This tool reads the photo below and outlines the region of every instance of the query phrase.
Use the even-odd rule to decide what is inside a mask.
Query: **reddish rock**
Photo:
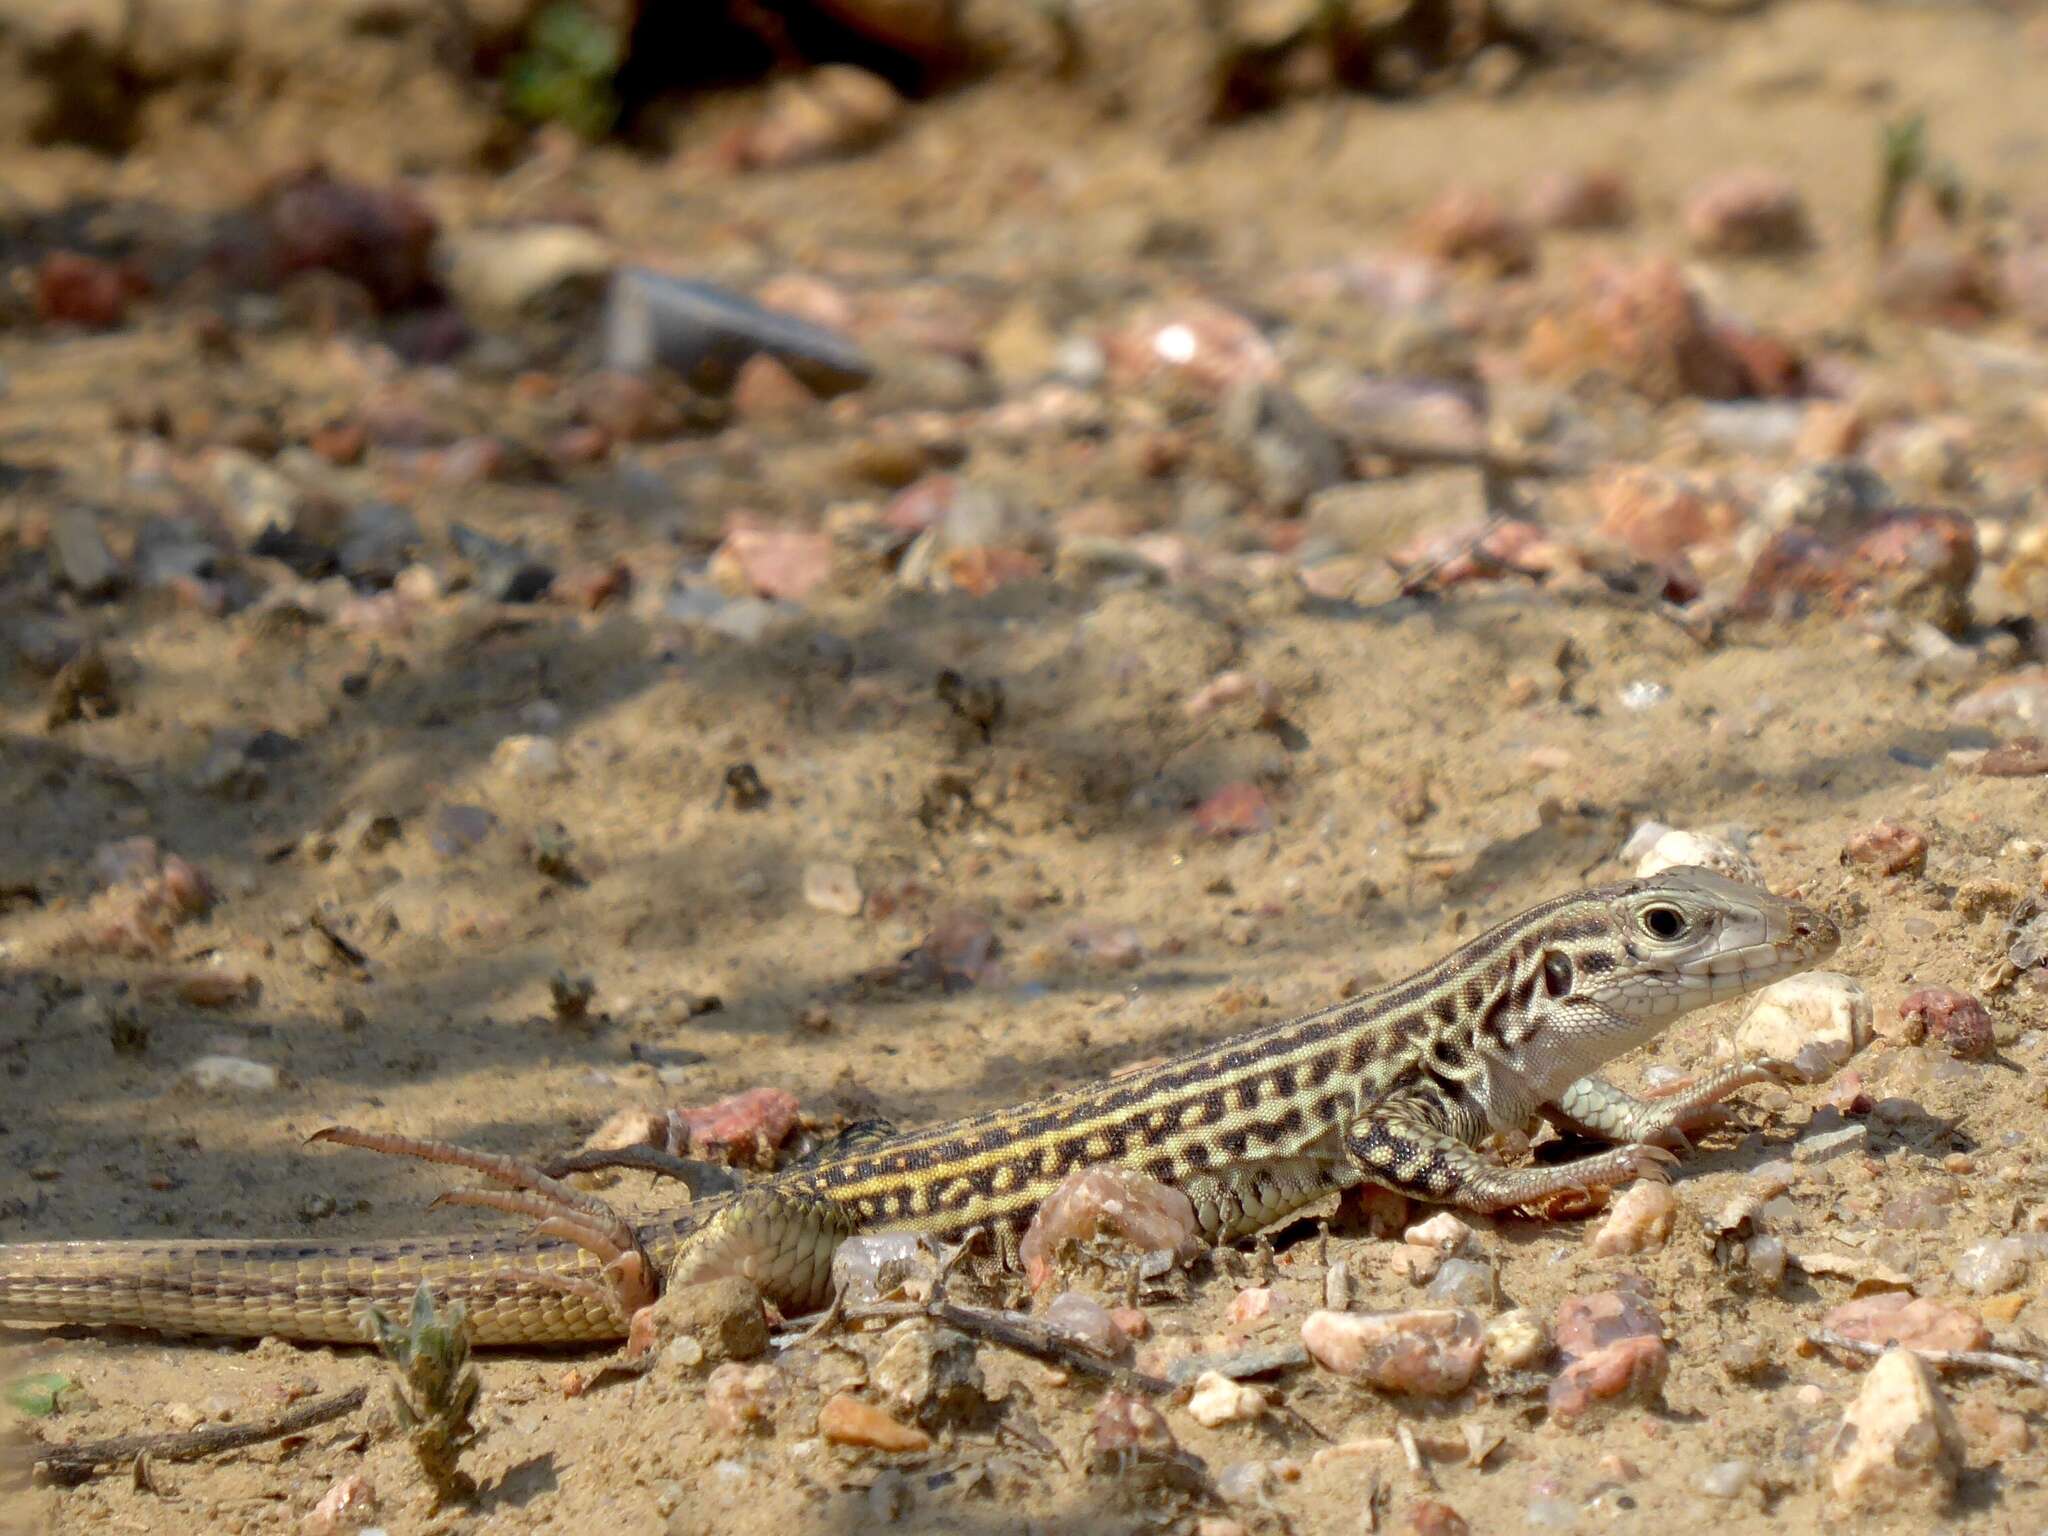
[[[818,403],[817,398],[788,368],[768,355],[757,353],[742,363],[735,378],[731,396],[734,409],[742,419],[752,422],[790,418],[804,414]]]
[[[1500,276],[1523,274],[1536,266],[1536,242],[1532,229],[1490,195],[1467,187],[1446,189],[1414,218],[1409,233],[1411,243],[1425,255],[1447,264],[1475,263]]]
[[[780,1088],[763,1087],[747,1090],[706,1106],[687,1107],[669,1112],[671,1149],[677,1156],[713,1157],[727,1162],[772,1161],[766,1155],[782,1145],[799,1121],[799,1103],[793,1095]]]
[[[1462,1309],[1442,1308],[1378,1313],[1357,1313],[1320,1310],[1310,1313],[1301,1326],[1302,1345],[1317,1363],[1336,1374],[1364,1381],[1383,1390],[1414,1396],[1447,1397],[1463,1391],[1476,1376],[1484,1350],[1484,1330],[1476,1314]]]
[[[1642,465],[1604,469],[1595,476],[1591,493],[1601,511],[1599,531],[1647,559],[1662,560],[1681,556],[1694,545],[1731,535],[1744,524],[1743,509],[1729,497],[1703,492],[1682,480]]]
[[[1884,255],[1872,280],[1872,298],[1879,307],[1908,320],[1965,329],[1983,324],[2000,310],[2003,298],[1998,274],[1981,256],[1947,242],[1922,241],[1895,248]]]
[[[1841,855],[1841,863],[1868,866],[1885,875],[1916,873],[1924,868],[1928,846],[1925,836],[1916,829],[1882,819],[1869,828],[1852,835],[1844,845]]]
[[[1254,382],[1279,383],[1282,371],[1275,351],[1257,327],[1242,315],[1207,301],[1189,300],[1144,309],[1101,337],[1111,382],[1117,388],[1134,389],[1163,384],[1183,388],[1217,401],[1239,386]]]
[[[439,227],[433,213],[420,198],[404,186],[375,187],[342,179],[319,167],[282,179],[270,189],[263,208],[274,278],[280,280],[308,271],[330,271],[354,282],[387,312],[417,304],[437,291],[430,258]]]
[[[729,590],[799,603],[825,582],[831,571],[831,544],[826,535],[789,529],[734,528],[714,556],[710,568],[713,577]]]
[[[1525,204],[1526,217],[1540,227],[1564,230],[1591,230],[1621,228],[1634,218],[1634,199],[1625,175],[1610,169],[1552,171],[1540,176],[1530,187]]]
[[[1989,750],[1978,762],[1977,770],[1980,775],[1991,777],[2031,777],[2048,774],[2048,742],[2037,736],[2024,736],[2003,743]]]
[[[1970,1312],[1929,1299],[1894,1291],[1857,1298],[1832,1309],[1822,1319],[1822,1327],[1861,1342],[1888,1347],[1896,1345],[1914,1349],[1975,1350],[1989,1347],[1990,1331],[1981,1319]]]
[[[1419,580],[1427,570],[1429,586],[1440,588],[1506,576],[1541,577],[1567,570],[1578,564],[1577,557],[1552,531],[1527,521],[1512,519],[1493,525],[1475,523],[1427,532],[1390,552],[1387,558],[1396,568]]]
[[[1559,1306],[1554,1333],[1556,1345],[1563,1354],[1575,1357],[1586,1356],[1613,1343],[1632,1338],[1661,1336],[1662,1320],[1648,1301],[1633,1292],[1616,1290],[1566,1298]]]
[[[1267,796],[1255,785],[1243,781],[1223,786],[1200,803],[1193,812],[1196,825],[1203,836],[1214,838],[1231,838],[1270,831],[1275,821]]]
[[[1877,607],[1894,609],[1926,620],[1953,634],[1969,622],[1968,594],[1978,569],[1979,555],[1974,522],[1959,513],[1906,509],[1887,515],[1849,543],[1833,542],[1805,528],[1791,528],[1773,536],[1756,555],[1737,606],[1750,613],[1769,612],[1779,599],[1794,595],[1818,598],[1845,612]]]
[[[359,419],[351,418],[328,423],[315,430],[311,436],[308,445],[313,453],[328,463],[343,467],[360,463],[367,449],[369,437],[368,427]]]
[[[1051,1279],[1062,1245],[1112,1239],[1140,1253],[1169,1250],[1187,1260],[1202,1250],[1194,1206],[1183,1192],[1135,1171],[1099,1165],[1070,1173],[1040,1204],[1020,1244],[1019,1253],[1029,1285],[1036,1291]]]
[[[774,90],[760,118],[721,145],[720,156],[736,169],[780,169],[847,156],[876,144],[896,127],[905,106],[900,95],[881,77],[851,66],[834,64],[814,68],[801,77],[785,81]]]
[[[1899,1010],[1900,1019],[1918,1024],[1926,1036],[1935,1040],[1957,1057],[1974,1060],[1991,1054],[1997,1048],[1991,1017],[1980,1001],[1968,994],[1944,986],[1919,988],[1902,1000]]]
[[[1660,1338],[1641,1337],[1626,1339],[1574,1360],[1553,1380],[1547,1396],[1551,1417],[1564,1424],[1579,1420],[1599,1403],[1652,1403],[1660,1396],[1669,1371],[1668,1351]]]
[[[828,1399],[818,1413],[817,1426],[820,1436],[830,1443],[899,1453],[924,1451],[931,1447],[931,1436],[921,1428],[903,1424],[881,1409],[846,1392],[841,1392]]]
[[[1774,171],[1741,168],[1716,177],[1688,198],[1683,217],[1688,237],[1695,249],[1711,254],[1738,255],[1775,254],[1801,249],[1811,238],[1801,193],[1789,180]]]
[[[79,252],[55,251],[45,257],[35,272],[35,300],[38,317],[48,323],[76,325],[96,330],[115,329],[125,320],[128,303],[148,291],[147,279],[133,266],[118,265]]]
[[[1003,586],[1043,576],[1045,565],[1039,557],[1025,550],[986,546],[976,546],[950,551],[941,557],[938,568],[949,585],[972,596],[985,597]]]
[[[1410,1505],[1406,1514],[1406,1526],[1410,1536],[1470,1536],[1470,1525],[1453,1507],[1436,1500],[1420,1499]]]
[[[558,576],[550,589],[550,596],[580,610],[594,611],[631,593],[633,585],[631,569],[623,560],[580,566]]]
[[[609,456],[613,445],[610,435],[601,428],[590,426],[570,427],[557,433],[549,443],[548,456],[555,465],[571,467],[600,463]]]

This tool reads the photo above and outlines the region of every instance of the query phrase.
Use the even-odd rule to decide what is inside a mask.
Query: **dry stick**
[[[1177,1392],[1174,1382],[1095,1358],[1063,1340],[1044,1325],[1033,1320],[1009,1317],[935,1298],[925,1310],[931,1318],[985,1338],[990,1342],[1047,1360],[1126,1389],[1162,1396]]]
[[[1986,1351],[1959,1351],[1909,1347],[1911,1352],[1934,1368],[1975,1368],[2007,1374],[2041,1387],[2048,1388],[2048,1368],[2044,1368],[2012,1355]],[[1807,1336],[1810,1342],[1868,1357],[1882,1356],[1891,1346],[1857,1339],[1826,1329],[1811,1331]]]
[[[186,1433],[123,1436],[105,1440],[52,1445],[38,1451],[33,1459],[37,1469],[58,1483],[73,1484],[88,1480],[99,1465],[131,1462],[140,1454],[177,1462],[289,1436],[352,1412],[365,1402],[368,1388],[359,1386],[334,1396],[315,1400],[267,1422],[245,1425],[219,1426]]]
[[[1358,453],[1428,467],[1475,467],[1504,478],[1555,478],[1581,473],[1580,467],[1548,456],[1507,452],[1488,447],[1409,441],[1374,433],[1347,432],[1341,435],[1344,445]]]

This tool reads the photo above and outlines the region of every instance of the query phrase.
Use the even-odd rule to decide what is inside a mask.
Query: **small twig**
[[[1400,595],[1404,597],[1416,596],[1428,589],[1428,584],[1440,571],[1461,559],[1482,559],[1481,545],[1506,523],[1506,516],[1495,515],[1489,517],[1483,525],[1457,547],[1408,571],[1395,570],[1400,578]]]
[[[1467,446],[1404,440],[1379,433],[1343,433],[1344,444],[1358,453],[1428,467],[1473,467],[1500,478],[1556,478],[1580,473],[1579,467],[1548,456],[1507,452],[1484,446]]]
[[[2040,1387],[2048,1388],[2048,1369],[2012,1355],[1987,1351],[1961,1351],[1906,1347],[1934,1369],[1980,1369],[2007,1374]],[[1867,1357],[1882,1356],[1890,1346],[1852,1338],[1832,1330],[1820,1329],[1806,1335],[1811,1343]]]
[[[57,1483],[71,1485],[87,1481],[99,1465],[133,1463],[138,1456],[178,1462],[285,1437],[350,1413],[365,1402],[368,1388],[360,1386],[334,1396],[314,1400],[272,1420],[253,1424],[216,1426],[190,1432],[125,1436],[102,1440],[51,1445],[36,1452],[33,1464],[41,1475]]]
[[[1050,1361],[1084,1375],[1111,1382],[1118,1387],[1160,1396],[1172,1395],[1177,1389],[1173,1382],[1096,1358],[1068,1343],[1035,1320],[1013,1318],[940,1299],[934,1301],[924,1310],[929,1317],[1012,1350]]]

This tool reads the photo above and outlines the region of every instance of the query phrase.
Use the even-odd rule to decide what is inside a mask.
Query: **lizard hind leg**
[[[832,1255],[857,1228],[852,1212],[827,1196],[799,1189],[779,1189],[763,1185],[733,1196],[687,1235],[665,1281],[668,1286],[688,1285],[733,1275],[750,1281],[785,1317],[798,1316],[822,1306],[829,1299]]]

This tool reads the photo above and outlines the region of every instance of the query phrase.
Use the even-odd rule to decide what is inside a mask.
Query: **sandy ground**
[[[0,670],[0,942],[0,1239],[287,1234],[328,1241],[421,1230],[435,1177],[364,1155],[301,1148],[311,1130],[341,1120],[529,1155],[572,1147],[622,1105],[699,1104],[762,1083],[789,1089],[820,1122],[880,1114],[907,1126],[1028,1097],[1400,976],[1487,924],[1577,882],[1625,874],[1618,850],[1640,821],[1748,828],[1766,878],[1844,916],[1840,969],[1866,986],[1880,1021],[1916,986],[1977,987],[2000,934],[1953,899],[1968,881],[2038,882],[2044,782],[1968,771],[1999,731],[1955,719],[1956,696],[2027,659],[2011,634],[1976,641],[1962,677],[1934,677],[1834,612],[1736,626],[1712,649],[1643,607],[1507,580],[1404,600],[1368,578],[1349,599],[1318,597],[1281,572],[1127,586],[1033,578],[987,596],[903,591],[875,561],[844,552],[796,622],[752,644],[662,618],[654,591],[712,550],[735,512],[817,529],[831,506],[889,497],[873,470],[887,401],[641,445],[554,474],[465,483],[393,449],[329,472],[336,497],[407,505],[444,570],[452,523],[520,541],[564,571],[623,559],[641,591],[595,613],[450,596],[356,623],[210,615],[161,592],[39,603],[22,577],[10,613],[104,639],[119,712],[53,728],[31,664]],[[1852,355],[1875,393],[1968,422],[1980,483],[1931,498],[2021,531],[2040,525],[2046,354],[2019,329],[1985,339],[2029,351],[2031,374],[1972,367],[1928,332],[1859,311],[1880,122],[1924,109],[1943,155],[2017,207],[2048,207],[2041,33],[1990,7],[1813,4],[1714,30],[1611,84],[1287,108],[1176,158],[1032,81],[998,81],[922,107],[883,148],[844,165],[749,177],[617,151],[526,180],[441,171],[420,188],[451,229],[574,197],[623,245],[728,281],[816,271],[859,292],[932,294],[983,321],[1024,304],[1056,327],[1196,289],[1291,320],[1287,366],[1367,366],[1371,336],[1334,306],[1288,310],[1286,275],[1395,242],[1415,208],[1453,181],[1514,195],[1545,169],[1613,163],[1631,174],[1641,216],[1619,234],[1545,236],[1540,281],[1561,286],[1589,252],[1677,250],[1680,199],[1718,168],[1772,165],[1805,194],[1818,248],[1787,262],[1695,262],[1699,282],[1754,323]],[[1759,1092],[1684,1164],[1670,1243],[1622,1262],[1591,1257],[1581,1224],[1488,1224],[1506,1302],[1539,1310],[1635,1274],[1665,1316],[1673,1362],[1663,1401],[1561,1429],[1532,1400],[1482,1394],[1416,1407],[1304,1370],[1280,1380],[1287,1405],[1335,1442],[1482,1423],[1503,1441],[1480,1468],[1439,1456],[1431,1492],[1389,1451],[1311,1462],[1322,1442],[1293,1419],[1205,1428],[1170,1407],[1173,1432],[1212,1468],[1290,1461],[1260,1502],[1140,1512],[1128,1483],[1080,1470],[1096,1389],[987,1348],[988,1391],[1051,1446],[979,1429],[894,1459],[824,1446],[811,1428],[830,1371],[799,1356],[773,1433],[735,1442],[706,1429],[701,1379],[678,1372],[565,1398],[562,1358],[487,1357],[475,1513],[426,1516],[401,1442],[346,1425],[201,1464],[6,1495],[28,1530],[290,1530],[337,1478],[367,1475],[388,1529],[1133,1531],[1230,1519],[1256,1530],[1355,1532],[1382,1484],[1389,1530],[1438,1498],[1479,1531],[1781,1529],[1831,1517],[1816,1469],[1861,1371],[1795,1346],[1850,1284],[1795,1272],[1776,1295],[1740,1290],[1717,1267],[1700,1223],[1797,1138],[1824,1090]],[[486,366],[415,367],[287,322],[202,348],[191,313],[165,302],[104,337],[0,331],[0,555],[26,571],[63,508],[93,507],[117,550],[185,496],[150,466],[183,463],[252,411],[292,442],[372,398],[521,443],[546,442],[552,406]],[[1882,1040],[1859,1065],[1870,1095],[1920,1106],[1800,1185],[1797,1245],[1867,1250],[1930,1296],[1980,1308],[1949,1276],[1958,1253],[2048,1200],[2034,1152],[2045,1047],[2038,994],[2024,984],[1995,1001],[2001,1057],[1982,1063]],[[84,1390],[24,1433],[76,1438],[271,1413],[288,1394],[380,1381],[365,1351],[12,1334],[0,1372],[61,1371]],[[31,209],[97,201],[161,241],[253,192],[235,146],[202,128],[118,162],[15,148],[3,176]],[[1096,503],[1124,534],[1177,526],[1195,469],[1148,475],[1120,425],[1094,437],[964,431],[962,471],[1056,517]],[[1861,1529],[2037,1532],[2048,1518],[2040,1388],[1970,1373],[1946,1379],[1971,1439],[1955,1507],[1872,1516]],[[224,898],[148,962],[94,948],[94,851],[137,835],[193,861]],[[1765,477],[1795,462],[1789,447],[1741,461],[1678,405],[1590,404],[1607,456]],[[1454,468],[1377,481],[1350,550],[1367,565],[1410,534],[1481,514],[1478,477]],[[1001,947],[979,983],[946,993],[864,984],[955,911],[985,914]],[[1885,880],[1841,867],[1844,843],[1881,818],[1917,826],[1931,845],[1924,875]],[[1323,1287],[1313,1227],[1290,1231],[1262,1339],[1287,1338]],[[1002,683],[1007,707],[989,742],[962,734],[934,679],[947,666]],[[1739,1009],[1692,1017],[1617,1075],[1705,1065]],[[1273,826],[1231,841],[1201,836],[1190,807],[1240,782],[1261,786]],[[1242,1280],[1204,1271],[1189,1302],[1154,1308],[1161,1334],[1214,1332]],[[1339,1237],[1368,1307],[1403,1304],[1390,1241]],[[1188,700],[1233,668],[1271,683],[1284,730],[1245,702],[1194,718]],[[805,866],[852,864],[871,914],[848,919],[805,903]],[[211,967],[256,978],[255,1001],[202,1010],[159,983]],[[271,1090],[201,1091],[182,1069],[211,1052],[276,1066]],[[535,784],[506,771],[499,743],[538,732],[559,743],[564,774]],[[250,784],[212,771],[233,732],[289,737]],[[528,842],[546,822],[567,830],[581,884],[537,873]],[[594,1022],[557,1022],[548,985],[557,971],[592,978]],[[2048,1324],[2033,1278],[1995,1309],[2001,1338]],[[1985,624],[2026,613],[1991,561],[1975,597]],[[473,849],[436,847],[452,805],[495,818]],[[1926,1191],[1943,1203],[1934,1229],[1886,1225],[1890,1203]],[[1706,1469],[1741,1459],[1756,1476],[1733,1500],[1701,1491]],[[902,408],[948,409],[949,373],[898,388]],[[772,797],[742,812],[724,784],[747,761]],[[366,852],[356,813],[397,818],[397,836]],[[1248,551],[1266,537],[1252,524],[1189,536]],[[316,914],[367,957],[347,965],[309,927]],[[649,1207],[664,1196],[635,1178],[613,1195]]]

